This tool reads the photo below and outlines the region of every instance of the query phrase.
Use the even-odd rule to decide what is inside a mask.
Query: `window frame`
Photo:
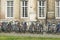
[[[57,10],[57,8],[60,8],[60,4],[59,4],[59,6],[57,6],[57,2],[56,2],[57,0],[55,0],[55,17],[56,19],[60,19],[60,16],[58,14],[60,14],[57,11],[59,11],[59,10]],[[60,1],[60,0],[59,0]],[[60,2],[59,3],[60,3]]]
[[[37,11],[38,19],[46,19],[46,6],[46,0],[38,0],[37,3]],[[44,7],[44,17],[39,17],[39,7]],[[44,5],[45,5],[45,6],[40,6],[39,5],[39,1],[45,1]]]
[[[6,3],[6,8],[7,6],[6,10],[7,12],[8,6],[10,9],[10,13],[11,15],[11,8],[13,8],[13,16],[9,15],[11,16],[8,17],[8,13],[6,12],[6,18],[10,18],[14,18],[14,1],[12,0],[7,0]],[[7,5],[7,2],[10,2],[10,6]],[[13,6],[11,6],[11,1],[13,1]]]
[[[26,18],[30,17],[29,16],[28,9],[28,1],[26,0],[22,0],[20,1],[21,5],[21,18]],[[24,17],[23,16],[23,11],[22,13],[23,9],[22,7],[27,7],[27,17],[24,16]],[[23,1],[27,1],[27,6],[22,6],[23,4],[22,5]],[[25,4],[24,3],[24,5],[25,5]]]

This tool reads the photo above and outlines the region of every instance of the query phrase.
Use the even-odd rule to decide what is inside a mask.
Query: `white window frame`
[[[60,19],[60,17],[58,17],[57,8],[58,7],[60,8],[60,1],[59,3],[59,7],[58,5],[57,7],[57,3],[56,0],[55,1],[55,17],[56,19]]]
[[[37,1],[37,11],[38,19],[46,19],[46,6],[46,0],[45,1],[44,5],[45,5],[45,6],[40,6],[39,5],[39,1]],[[44,10],[44,17],[39,17],[39,7],[45,7]],[[42,3],[41,2],[41,4],[42,4]]]
[[[9,17],[7,16],[7,12],[6,13],[6,18],[10,18],[8,19],[14,18],[14,2],[13,0],[7,0],[6,3],[6,7],[9,7],[13,7],[13,17]],[[13,1],[13,6],[7,6],[7,1]],[[7,8],[6,8],[6,12],[7,10]]]
[[[22,0],[20,1],[21,3],[21,18],[28,18],[28,14],[29,16],[28,11],[27,11],[27,17],[23,17],[22,7],[27,7],[27,10],[28,10],[28,4],[27,2],[27,6],[22,6],[22,2],[24,2]],[[23,0],[26,1],[28,0]],[[25,5],[25,4],[24,3],[24,5]]]

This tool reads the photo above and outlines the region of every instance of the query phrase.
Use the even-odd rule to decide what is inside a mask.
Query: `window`
[[[7,1],[7,17],[10,17],[8,18],[13,17],[13,1]]]
[[[28,1],[22,1],[22,17],[28,17]]]
[[[55,5],[56,10],[55,8],[55,10],[56,18],[60,18],[60,0],[56,0]]]
[[[43,0],[39,1],[38,2],[38,17],[41,18],[45,18],[46,14],[46,9],[45,11],[46,6],[45,3],[46,5],[45,1],[41,1]]]

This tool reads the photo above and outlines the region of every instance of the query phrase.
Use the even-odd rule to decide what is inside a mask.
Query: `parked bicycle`
[[[37,23],[37,32],[39,33],[43,33],[43,25],[39,23]]]

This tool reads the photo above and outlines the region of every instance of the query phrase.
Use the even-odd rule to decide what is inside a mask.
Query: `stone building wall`
[[[0,14],[0,20],[5,20],[3,19],[10,20],[14,20],[25,21],[30,22],[31,21],[35,21],[39,20],[40,22],[46,24],[46,22],[49,22],[47,21],[52,22],[55,18],[55,0],[46,0],[46,19],[38,19],[37,14],[37,1],[39,0],[28,0],[28,11],[29,9],[28,13],[28,15],[29,13],[28,18],[21,18],[21,2],[20,4],[21,0],[14,0],[14,17],[15,18],[11,19],[6,18],[6,12],[7,14],[6,9],[7,8],[6,5],[7,7],[6,1],[8,0],[1,0],[1,6],[0,4],[1,8],[0,11],[1,9]],[[32,17],[30,16],[33,15]],[[30,19],[30,17],[31,17],[31,18]]]

